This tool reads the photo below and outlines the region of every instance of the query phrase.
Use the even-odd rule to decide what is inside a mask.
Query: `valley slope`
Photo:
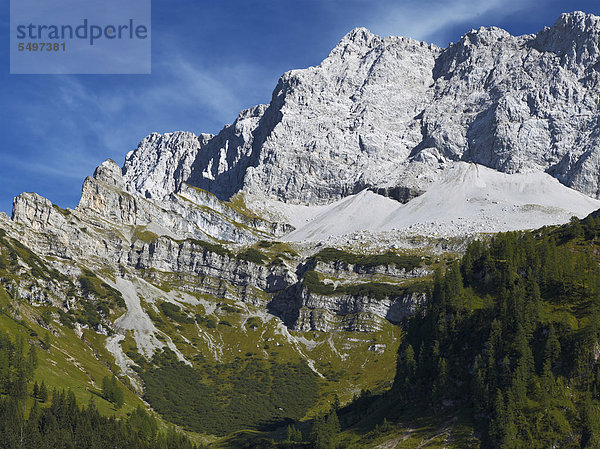
[[[84,181],[79,206],[67,210],[34,193],[23,193],[14,199],[12,218],[0,213],[0,323],[12,337],[21,335],[41,351],[37,377],[55,388],[71,388],[80,403],[96,393],[102,413],[124,416],[138,405],[159,412],[162,425],[177,424],[199,441],[242,446],[247,431],[282,439],[282,429],[291,422],[306,429],[308,420],[329,412],[332,406],[359,398],[366,404],[395,385],[396,357],[411,318],[428,312],[440,274],[449,271],[472,240],[502,231],[534,229],[582,218],[600,208],[599,124],[600,74],[598,67],[600,18],[578,12],[562,15],[553,26],[533,35],[515,37],[495,27],[473,30],[445,49],[403,37],[381,38],[360,27],[347,34],[320,65],[283,74],[269,103],[243,111],[217,135],[182,132],[149,135],[125,157],[123,167],[107,159]],[[104,377],[114,375],[125,392],[124,408],[117,409],[98,391]],[[483,294],[456,312],[493,308]],[[418,398],[405,386],[403,400]],[[465,280],[475,290],[478,279]],[[593,236],[582,244],[596,244]],[[482,269],[476,275],[493,276]]]

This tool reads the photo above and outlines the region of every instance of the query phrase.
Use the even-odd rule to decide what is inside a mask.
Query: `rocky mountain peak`
[[[249,118],[254,118],[261,117],[264,113],[268,106],[269,105],[261,104],[256,106],[240,111],[236,120],[238,122],[244,119]]]
[[[546,27],[537,34],[531,45],[539,51],[546,52],[551,52],[561,57],[564,64],[571,70],[581,71],[593,64],[598,72],[598,63],[600,39],[600,17],[590,14],[586,14],[580,11],[565,13],[560,16],[552,27]]]
[[[52,204],[49,200],[35,193],[25,192],[14,198],[13,202],[12,219],[15,223],[19,223],[34,231],[41,231],[48,228],[53,229],[60,229],[64,223],[64,217]]]
[[[279,80],[270,103],[245,110],[216,136],[179,133],[150,135],[126,158],[123,174],[126,190],[150,198],[163,198],[180,189],[183,182],[207,190],[224,200],[241,191],[292,203],[327,204],[368,187],[378,191],[425,191],[429,183],[439,179],[450,160],[474,162],[503,172],[546,171],[566,185],[596,198],[600,191],[600,113],[599,17],[578,12],[563,14],[551,28],[545,28],[536,35],[514,36],[496,26],[473,30],[445,49],[404,37],[380,37],[361,27],[350,31],[318,66],[287,72]]]
[[[191,175],[191,167],[198,155],[199,150],[214,136],[210,134],[201,134],[197,136],[193,133],[180,131],[166,134],[153,133],[149,135],[140,142],[137,148],[127,154],[122,171],[126,190],[132,193],[137,192],[148,198],[162,198],[180,188],[182,183]]]
[[[588,14],[581,11],[575,11],[573,12],[561,14],[553,26],[554,30],[564,30],[562,31],[571,30],[583,33],[591,33],[597,35],[600,31],[600,17],[592,14]]]
[[[339,56],[343,57],[351,54],[362,55],[382,42],[382,38],[379,36],[374,34],[364,27],[358,27],[353,29],[344,36],[330,54],[330,56]]]
[[[95,169],[93,177],[97,180],[118,188],[124,190],[125,186],[123,178],[122,173],[121,167],[118,166],[115,161],[111,159],[108,159]]]
[[[493,26],[491,27],[481,27],[476,30],[472,30],[461,38],[458,45],[489,46],[504,40],[513,38],[513,36],[505,30],[498,27]]]

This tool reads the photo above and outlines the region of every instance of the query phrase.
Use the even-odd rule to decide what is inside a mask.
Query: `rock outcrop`
[[[428,296],[424,293],[410,292],[397,296],[393,295],[382,298],[377,298],[367,295],[354,295],[345,293],[324,295],[312,292],[300,282],[277,295],[268,305],[269,311],[278,316],[291,328],[300,331],[309,331],[313,330],[326,332],[337,331],[354,331],[369,332],[380,330],[386,320],[395,323],[399,323],[404,319],[414,315],[423,306]]]
[[[162,135],[157,133],[153,133],[146,137],[138,146],[136,150],[128,153],[122,170],[125,185],[128,192],[133,193],[139,193],[146,198],[160,199],[179,189],[181,185],[190,175],[192,165],[196,159],[199,151],[213,136],[209,134],[203,134],[197,136],[189,132],[176,132]]]

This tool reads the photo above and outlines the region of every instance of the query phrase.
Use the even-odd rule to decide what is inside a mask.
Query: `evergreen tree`
[[[313,443],[316,449],[328,449],[327,442],[325,417],[319,415],[314,421],[312,427],[310,438],[311,443]]]
[[[286,433],[286,440],[292,442],[301,442],[303,437],[301,431],[293,424],[289,425],[288,425]]]
[[[487,409],[488,395],[487,385],[485,383],[485,379],[484,368],[481,356],[478,355],[474,364],[473,377],[471,383],[471,397],[474,411],[477,416],[485,413]]]
[[[332,409],[326,416],[320,416],[315,419],[311,433],[311,441],[314,445],[315,449],[333,449],[336,445],[337,436],[340,431],[339,419],[335,410]]]
[[[43,344],[46,350],[49,351],[51,347],[51,342],[50,335],[47,331],[44,336],[44,339]]]
[[[464,306],[464,301],[463,284],[461,272],[459,263],[454,263],[446,274],[444,286],[446,292],[446,296],[452,303],[453,308],[458,309],[462,309]]]
[[[549,362],[551,368],[555,368],[556,364],[560,358],[561,350],[560,342],[558,340],[554,326],[550,324],[547,338],[544,351],[544,360]]]
[[[332,409],[326,419],[326,423],[331,436],[332,440],[335,440],[341,429],[339,421],[339,418],[335,409]]]
[[[27,396],[27,379],[25,371],[22,369],[20,369],[14,374],[9,393],[11,397],[17,400],[24,400]]]
[[[597,402],[592,400],[591,395],[587,394],[584,399],[583,412],[583,434],[581,448],[596,448],[600,447],[600,409]]]
[[[120,409],[123,404],[124,400],[124,395],[123,390],[119,387],[118,382],[114,374],[112,377],[108,376],[103,377],[102,386],[103,397],[108,401],[114,404],[116,409]]]
[[[35,346],[30,346],[28,352],[27,360],[25,368],[26,376],[29,381],[33,378],[33,374],[38,364],[38,359],[36,350]]]
[[[46,402],[48,398],[48,395],[47,388],[44,381],[42,381],[39,391],[39,398],[41,402]]]
[[[8,388],[9,380],[9,347],[5,344],[0,346],[0,391],[4,391]]]
[[[447,363],[445,358],[441,357],[438,362],[437,370],[437,374],[434,383],[432,393],[434,404],[438,404],[442,400],[444,396],[448,397],[449,391],[448,393]]]
[[[505,402],[504,401],[504,397],[501,390],[497,390],[493,408],[493,417],[489,427],[489,436],[492,442],[500,442],[503,440],[508,424]]]
[[[410,394],[410,387],[414,380],[417,368],[413,347],[409,344],[404,351],[403,355],[398,359],[395,386],[401,393],[400,394],[407,399]],[[353,402],[358,403],[355,399]]]
[[[123,391],[119,386],[117,380],[115,376],[113,376],[111,380],[111,386],[113,398],[113,404],[114,402],[116,408],[119,409],[122,407],[124,400],[124,395]]]

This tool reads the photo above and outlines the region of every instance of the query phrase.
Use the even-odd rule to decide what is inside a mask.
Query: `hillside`
[[[407,331],[400,348],[394,385],[388,393],[378,397],[365,397],[339,411],[341,422],[349,427],[339,437],[343,447],[535,447],[598,447],[600,435],[597,419],[600,415],[598,341],[600,268],[598,254],[600,222],[591,216],[560,227],[542,229],[534,232],[499,234],[488,242],[476,241],[470,244],[460,263],[450,265],[445,272],[436,272],[431,298],[423,314],[410,318],[406,323]]]
[[[42,438],[50,446],[98,447],[102,442],[98,432],[107,432],[114,447],[361,447],[598,447],[598,303],[600,283],[597,248],[600,168],[598,160],[600,18],[578,12],[561,15],[553,26],[533,35],[515,37],[495,27],[473,30],[445,49],[406,38],[377,36],[360,27],[347,34],[319,66],[285,73],[278,82],[270,103],[245,110],[217,135],[185,133],[151,134],[126,156],[122,167],[109,158],[84,180],[79,205],[66,210],[35,193],[23,193],[14,199],[12,216],[0,215],[0,416],[17,416],[3,424],[7,447],[34,447]],[[59,444],[52,439],[56,422],[66,425]],[[35,438],[23,444],[24,427],[39,430]]]
[[[127,232],[122,226],[118,232],[131,234],[134,253],[155,252],[163,243],[177,252],[178,268],[170,271],[121,258],[116,264],[88,251],[85,259],[74,259],[61,251],[76,250],[58,235],[26,231],[18,235],[13,224],[6,221],[0,240],[0,273],[2,309],[2,329],[13,341],[20,337],[37,349],[39,362],[28,388],[31,396],[34,382],[44,382],[48,389],[69,389],[79,405],[88,404],[92,396],[101,415],[125,417],[138,407],[155,409],[161,430],[173,422],[189,433],[196,442],[214,441],[234,431],[252,429],[266,433],[292,420],[305,420],[327,409],[336,396],[347,402],[362,389],[383,391],[391,386],[401,331],[396,324],[423,299],[410,291],[410,284],[430,274],[429,266],[440,262],[394,253],[362,265],[364,255],[356,255],[352,265],[341,266],[336,257],[344,259],[344,252],[335,257],[313,256],[303,259],[289,244],[265,241],[241,250],[202,240],[175,241],[132,226]],[[116,230],[103,230],[79,219],[77,211],[67,212],[51,206],[48,212],[71,221],[70,229],[78,229],[90,239],[95,235],[114,237]],[[102,391],[103,379],[115,375],[124,396],[122,406],[116,407]],[[55,255],[38,255],[19,241],[25,241],[24,235],[44,242]],[[318,276],[317,284],[342,281],[346,287],[322,292],[311,292],[310,276]],[[306,262],[312,268],[298,277],[288,267]],[[185,270],[183,263],[189,257],[188,263],[205,268]]]

